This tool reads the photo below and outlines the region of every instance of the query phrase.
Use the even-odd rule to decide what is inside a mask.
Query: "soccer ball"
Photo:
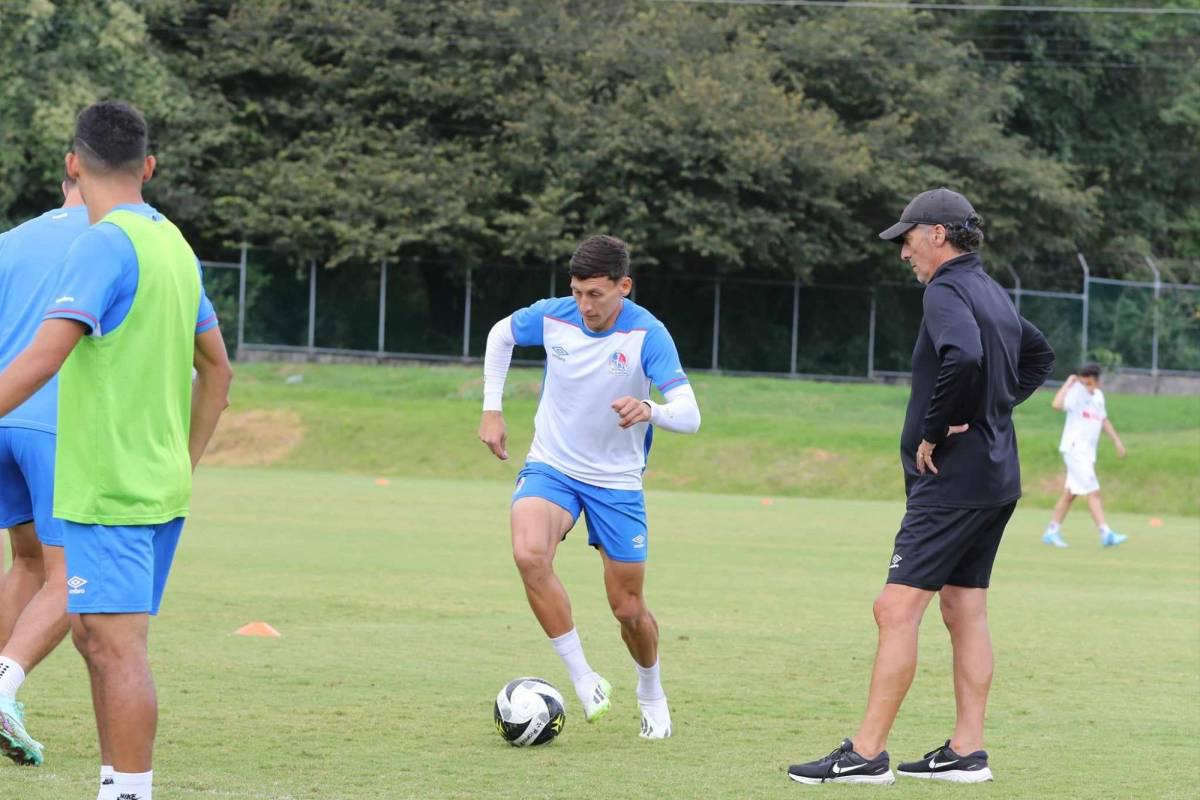
[[[518,747],[543,745],[552,741],[563,729],[565,722],[565,707],[562,695],[550,683],[535,677],[521,677],[513,680],[506,684],[497,696],[494,708],[495,726],[502,737],[512,745]]]

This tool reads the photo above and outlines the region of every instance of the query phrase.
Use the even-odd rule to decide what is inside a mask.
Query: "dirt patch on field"
[[[204,463],[233,466],[251,466],[272,464],[284,458],[303,440],[304,430],[299,413],[289,410],[254,410],[223,415],[204,457]]]

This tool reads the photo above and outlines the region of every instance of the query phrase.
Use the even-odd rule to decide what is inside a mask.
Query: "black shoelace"
[[[833,769],[839,762],[843,756],[848,754],[849,751],[844,751],[842,745],[840,745],[825,758],[830,761],[822,778],[822,782],[826,781],[836,774]]]

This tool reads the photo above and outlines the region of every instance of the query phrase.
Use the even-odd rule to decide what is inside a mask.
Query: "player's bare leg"
[[[522,579],[530,606],[546,634],[552,638],[564,635],[573,628],[570,601],[565,589],[553,569],[553,562],[559,542],[573,524],[571,516],[566,510],[543,498],[526,497],[513,504],[511,512],[511,524],[513,557]]]
[[[644,594],[645,562],[622,562],[611,559],[602,551],[606,591],[611,610],[620,625],[622,637],[636,665],[639,677],[637,696],[642,713],[642,738],[661,739],[671,736],[671,719],[666,697],[661,685],[658,657],[659,631],[657,621],[645,603]]]
[[[1044,532],[1042,539],[1043,543],[1064,549],[1068,544],[1061,535],[1061,525],[1067,514],[1075,498],[1074,494],[1068,489],[1064,489],[1054,508],[1051,521]]]
[[[101,683],[97,669],[84,657],[89,676],[89,684],[97,730],[102,771],[112,771],[113,757],[111,746],[102,714],[102,706],[100,696],[100,689]],[[78,614],[71,614],[70,619],[70,628],[74,645],[81,654],[86,654],[86,635]]]
[[[586,721],[595,722],[611,708],[611,685],[591,668],[584,655],[582,645],[573,623],[569,598],[561,582],[553,570],[553,562],[559,542],[574,523],[571,514],[561,507],[543,498],[525,497],[512,504],[511,520],[513,557],[522,579],[530,606],[564,664],[583,707]]]
[[[19,616],[33,597],[45,583],[45,568],[42,558],[42,546],[37,537],[33,523],[26,523],[9,528],[12,557],[12,566],[0,588],[0,648],[8,640]]]
[[[1089,511],[1098,529],[1107,528],[1100,491],[1096,491],[1087,495],[1087,503]]]
[[[953,668],[956,705],[956,723],[950,745],[956,753],[972,753],[983,749],[983,731],[986,706],[994,669],[994,661],[987,616],[987,589],[946,586],[940,591],[940,603],[943,620],[950,633],[953,650]]]
[[[147,654],[148,614],[94,614],[72,615],[72,631],[76,645],[86,660],[92,684],[98,731],[101,739],[102,759],[120,773],[146,773],[151,771],[153,748],[157,724],[157,698]]]
[[[887,739],[902,702],[911,685],[916,670],[919,626],[924,613],[934,593],[900,584],[886,584],[874,605],[874,614],[879,630],[878,647],[873,669],[865,718],[853,740],[855,752],[869,761],[886,748]]]
[[[23,610],[7,642],[0,651],[0,657],[10,658],[19,663],[27,674],[43,660],[64,638],[68,630],[66,571],[63,547],[46,545],[42,549],[45,572],[45,583]]]

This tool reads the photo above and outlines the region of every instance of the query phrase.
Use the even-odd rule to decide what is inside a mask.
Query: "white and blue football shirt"
[[[613,327],[602,333],[591,332],[586,326],[573,297],[544,299],[511,315],[512,334],[518,346],[544,346],[547,358],[542,394],[535,418],[535,435],[527,460],[546,464],[575,479],[602,488],[639,490],[652,441],[652,426],[645,422],[622,430],[611,404],[622,396],[649,399],[652,384],[664,393],[687,382],[674,342],[663,324],[645,309],[625,298]]]
[[[88,229],[89,223],[86,206],[79,205],[49,211],[0,235],[0,371],[6,369],[32,342],[42,321],[44,309],[55,300],[56,279],[68,251],[75,240]],[[55,433],[57,417],[57,377],[54,377],[20,406],[0,420],[0,427],[17,427]]]

